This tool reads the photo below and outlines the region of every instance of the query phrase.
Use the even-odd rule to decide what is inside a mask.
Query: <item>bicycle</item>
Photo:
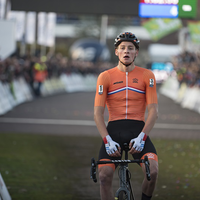
[[[125,155],[125,159],[124,160],[120,160],[100,161],[95,161],[95,159],[93,157],[91,160],[91,166],[90,177],[95,183],[97,182],[96,173],[96,169],[97,165],[102,164],[107,164],[111,163],[115,164],[115,163],[119,164],[118,177],[119,175],[119,183],[120,187],[119,188],[116,192],[115,196],[115,200],[133,200],[135,199],[132,188],[130,178],[131,180],[131,174],[128,168],[128,164],[131,163],[139,163],[137,164],[143,163],[145,164],[146,174],[147,180],[150,181],[151,179],[150,175],[150,171],[148,157],[146,156],[142,159],[128,160],[128,154],[129,148],[127,143],[125,143],[124,146]]]

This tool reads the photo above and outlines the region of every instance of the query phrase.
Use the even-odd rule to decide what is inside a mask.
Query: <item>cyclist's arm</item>
[[[131,140],[129,144],[129,147],[132,149],[129,152],[132,154],[141,152],[143,150],[146,138],[149,134],[154,125],[158,115],[158,108],[157,104],[150,104],[147,106],[148,112],[148,114],[147,119],[145,123],[145,125],[142,131],[138,136],[138,137]],[[133,147],[132,145],[133,143]]]
[[[94,104],[94,119],[98,130],[102,138],[106,137],[108,134],[104,120],[104,114],[106,102],[107,96],[107,92],[110,82],[110,77],[108,73],[108,72],[104,71],[106,72],[101,73],[98,78],[97,80],[96,91],[95,99]]]
[[[151,104],[147,105],[148,115],[146,120],[145,125],[142,131],[143,132],[147,135],[149,135],[150,132],[154,126],[157,118],[158,118],[158,104],[154,103],[155,104]]]
[[[146,99],[148,115],[146,121],[145,120],[145,125],[142,131],[143,132],[148,136],[153,127],[155,123],[157,118],[158,118],[158,104],[157,97],[156,86],[156,82],[154,74],[151,71],[147,70],[146,70],[144,74],[144,79],[146,86]]]
[[[106,125],[104,121],[104,113],[107,96],[107,92],[110,82],[110,77],[108,73],[106,72],[104,72],[100,74],[97,80],[97,84],[96,91],[94,107],[94,119],[98,130],[103,140],[105,145],[106,151],[110,156],[120,156],[120,152],[119,154],[120,149],[119,144],[112,140],[112,139],[109,135],[107,130]],[[117,149],[118,147],[118,151]]]
[[[117,157],[121,156],[120,151],[121,153],[121,149],[118,143],[117,143],[111,139],[107,131],[106,126],[104,120],[104,112],[105,108],[101,106],[95,106],[94,109],[94,119],[98,130],[103,140],[104,140],[107,135],[110,139],[105,141],[109,142],[107,143],[104,142],[106,146],[106,150],[109,155],[112,156]]]
[[[104,118],[104,112],[105,108],[101,106],[95,106],[94,109],[94,119],[98,130],[102,138],[102,139],[108,135],[108,134],[105,123]]]

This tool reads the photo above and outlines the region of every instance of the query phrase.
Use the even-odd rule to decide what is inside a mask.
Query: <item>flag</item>
[[[30,44],[34,44],[35,43],[35,39],[36,23],[36,13],[34,12],[28,12],[27,14],[26,29],[26,35],[25,40],[26,38],[26,43]]]
[[[47,18],[47,14],[43,12],[39,12],[41,13],[38,13],[38,29],[37,42],[39,45],[43,45],[46,46],[46,29],[47,25],[46,23],[47,19],[45,18]]]
[[[15,37],[17,41],[21,41],[24,40],[25,32],[25,19],[26,15],[24,11],[10,11],[8,14],[8,20],[11,20],[15,22]]]
[[[47,19],[47,23],[46,36],[46,46],[47,46],[51,47],[55,45],[55,35],[56,19],[56,13],[48,13]]]
[[[0,0],[0,19],[3,19],[5,14],[5,10],[6,0]]]

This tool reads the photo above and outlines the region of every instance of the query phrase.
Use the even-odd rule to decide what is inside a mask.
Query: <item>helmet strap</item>
[[[127,67],[131,65],[132,64],[134,60],[131,62],[127,64],[124,63],[120,60],[119,60],[123,65]]]
[[[123,65],[127,67],[131,65],[135,60],[136,56],[135,57],[132,62],[131,62],[127,64],[123,63],[119,58],[119,60]]]

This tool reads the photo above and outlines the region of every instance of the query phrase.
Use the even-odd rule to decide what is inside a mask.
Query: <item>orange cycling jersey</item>
[[[97,80],[96,94],[95,98],[95,102],[94,106],[101,106],[105,107],[106,103],[109,113],[109,121],[124,119],[130,119],[144,121],[145,115],[146,105],[156,103],[157,105],[157,101],[156,84],[154,74],[149,70],[137,66],[130,72],[122,72],[116,67],[103,72],[100,74]]]

